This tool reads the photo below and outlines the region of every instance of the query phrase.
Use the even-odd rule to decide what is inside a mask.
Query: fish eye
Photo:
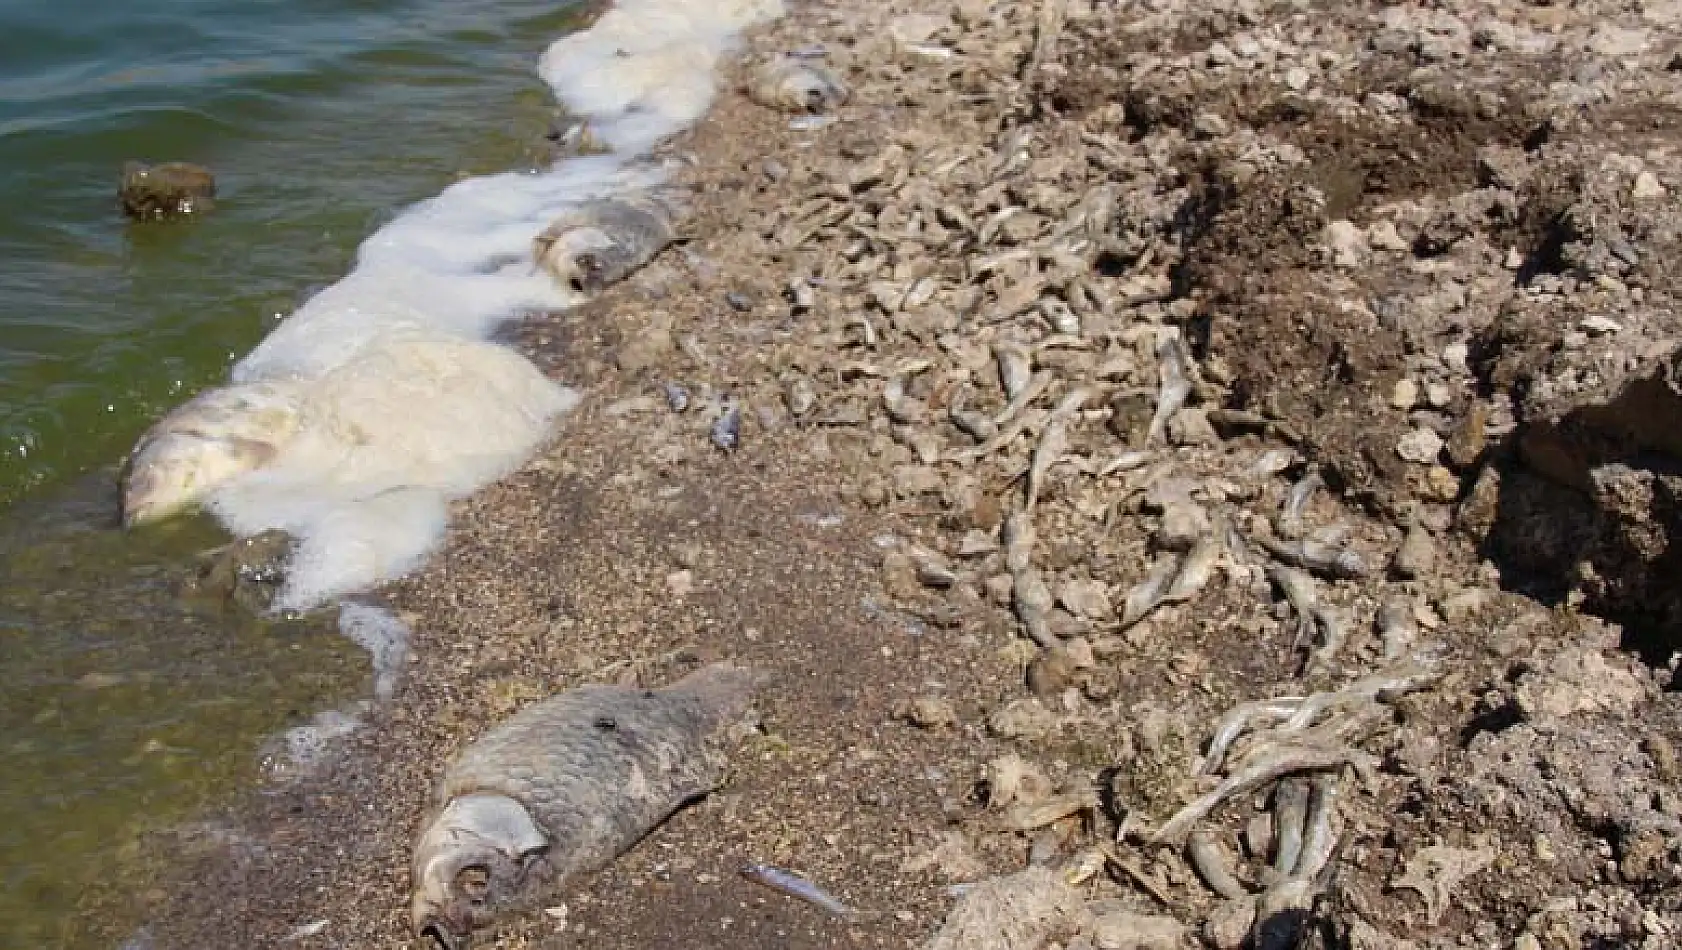
[[[455,884],[458,890],[474,904],[482,904],[489,892],[490,873],[488,867],[483,865],[469,865],[456,874]]]

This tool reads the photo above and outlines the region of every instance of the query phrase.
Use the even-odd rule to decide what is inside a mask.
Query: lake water
[[[367,659],[323,622],[273,624],[177,596],[197,553],[223,541],[203,518],[127,534],[116,526],[115,465],[153,418],[215,382],[286,314],[351,268],[358,244],[399,210],[462,177],[520,168],[539,161],[553,96],[533,70],[544,47],[579,23],[579,5],[553,0],[84,0],[0,0],[0,331],[0,709],[0,948],[105,946],[71,921],[90,893],[125,873],[123,856],[145,832],[183,820],[250,775],[261,738],[368,690]],[[218,208],[195,221],[139,225],[124,222],[114,204],[119,169],[126,160],[203,162],[218,173]]]

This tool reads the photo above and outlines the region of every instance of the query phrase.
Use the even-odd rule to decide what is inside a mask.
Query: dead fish
[[[809,880],[799,875],[765,864],[752,864],[741,869],[740,873],[742,877],[811,904],[834,916],[846,919],[853,919],[862,916],[861,912],[840,901]]]
[[[666,201],[647,196],[640,198],[589,199],[571,207],[533,240],[533,256],[538,266],[576,293],[590,296],[621,280],[644,265],[675,240],[675,208]]]
[[[1099,468],[1096,474],[1100,477],[1105,477],[1112,474],[1128,472],[1141,467],[1151,461],[1156,456],[1153,452],[1142,450],[1128,450]]]
[[[726,727],[746,713],[758,676],[747,669],[718,664],[703,668],[660,690],[594,684],[570,690],[525,708],[465,748],[443,774],[413,853],[411,919],[414,935],[438,950],[464,950],[475,932],[503,915],[533,908],[574,876],[606,866],[687,802],[719,787],[727,767],[718,742]]]
[[[1191,599],[1205,587],[1210,579],[1224,549],[1224,532],[1217,527],[1199,539],[1187,554],[1177,571],[1173,582],[1161,597],[1161,603],[1178,603]]]
[[[689,390],[681,384],[673,382],[662,383],[662,389],[668,405],[672,412],[682,413],[691,405],[691,396]]]
[[[739,447],[740,440],[741,412],[738,404],[730,401],[711,427],[710,438],[714,445],[726,451],[733,451]]]
[[[210,492],[236,477],[266,466],[301,429],[301,415],[293,389],[282,382],[265,382],[207,390],[169,413],[142,436],[126,463],[121,476],[123,523],[129,528],[165,519],[203,501]]]
[[[805,113],[815,115],[830,112],[846,102],[851,93],[844,82],[832,71],[805,58],[778,55],[759,66],[750,75],[746,91],[751,100],[764,107],[795,114]]]
[[[1407,655],[1418,635],[1418,627],[1409,604],[1399,600],[1389,600],[1382,604],[1376,614],[1375,621],[1382,644],[1385,660],[1395,660]]]
[[[1280,536],[1289,539],[1301,537],[1303,530],[1303,514],[1309,501],[1315,492],[1325,484],[1322,476],[1316,471],[1311,471],[1292,486],[1282,507],[1276,522],[1276,527]]]
[[[905,425],[913,425],[921,421],[927,407],[924,403],[909,396],[907,392],[907,377],[902,374],[897,374],[889,378],[883,393],[883,403],[886,413],[893,422]]]
[[[1165,436],[1167,424],[1185,404],[1191,392],[1191,385],[1188,375],[1188,360],[1177,336],[1166,335],[1159,342],[1156,349],[1159,365],[1159,389],[1157,405],[1147,433],[1147,445],[1158,442]]]
[[[1313,579],[1307,574],[1288,566],[1273,564],[1266,567],[1265,574],[1279,589],[1291,606],[1297,618],[1297,635],[1299,647],[1311,639],[1314,626],[1314,614],[1318,606],[1318,600]]]
[[[1013,574],[1013,608],[1028,637],[1042,648],[1050,649],[1058,645],[1057,637],[1050,630],[1049,619],[1055,604],[1055,600],[1048,586],[1038,571],[1031,567]]]
[[[1190,833],[1187,846],[1187,853],[1189,861],[1210,889],[1220,896],[1232,900],[1242,900],[1251,896],[1233,874],[1231,858],[1213,834],[1202,828]]]
[[[1164,596],[1179,573],[1181,561],[1177,555],[1166,555],[1159,559],[1147,577],[1128,591],[1125,597],[1123,613],[1119,623],[1124,630],[1141,620],[1163,602]]]
[[[1283,471],[1291,465],[1295,458],[1295,454],[1292,450],[1275,447],[1264,452],[1249,466],[1248,473],[1253,476],[1266,478],[1277,474]]]
[[[1000,382],[1007,399],[1013,401],[1028,388],[1032,375],[1032,359],[1029,350],[1020,344],[1014,343],[998,343],[993,348],[998,368]]]
[[[1033,510],[1050,470],[1062,457],[1067,447],[1067,419],[1078,412],[1091,395],[1091,390],[1083,387],[1067,393],[1053,410],[1042,431],[1041,438],[1032,457],[1027,476],[1027,488],[1026,509]]]
[[[949,406],[948,415],[954,425],[978,443],[985,442],[998,434],[998,426],[991,417],[983,412],[966,409],[966,393],[954,398]]]
[[[1274,557],[1294,567],[1302,568],[1327,577],[1348,579],[1365,577],[1369,571],[1363,558],[1353,550],[1311,539],[1301,539],[1289,542],[1282,542],[1269,538],[1262,538],[1261,543]]]

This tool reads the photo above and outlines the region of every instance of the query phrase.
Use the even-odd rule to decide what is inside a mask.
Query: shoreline
[[[725,658],[771,671],[760,735],[735,752],[732,783],[663,826],[611,867],[556,896],[557,913],[508,918],[485,947],[922,947],[953,906],[945,887],[1018,871],[1029,852],[1068,860],[1116,831],[1099,798],[1119,798],[1154,827],[1197,790],[1187,771],[1217,719],[1236,702],[1301,689],[1331,689],[1384,667],[1392,644],[1367,630],[1380,605],[1400,597],[1420,621],[1403,656],[1446,654],[1453,672],[1370,740],[1387,765],[1371,786],[1349,790],[1343,821],[1354,837],[1342,917],[1366,925],[1372,949],[1624,929],[1656,947],[1682,922],[1682,909],[1647,895],[1674,866],[1665,843],[1646,864],[1620,864],[1643,841],[1670,842],[1672,813],[1637,801],[1666,780],[1662,745],[1682,741],[1682,708],[1661,674],[1616,650],[1619,630],[1589,613],[1492,586],[1490,561],[1464,525],[1480,469],[1455,463],[1466,489],[1434,496],[1435,466],[1364,463],[1360,439],[1419,431],[1423,417],[1385,408],[1396,369],[1471,392],[1475,381],[1377,347],[1346,358],[1371,404],[1300,374],[1366,330],[1337,323],[1311,289],[1269,311],[1270,298],[1321,281],[1342,291],[1414,251],[1384,249],[1372,224],[1432,231],[1387,208],[1408,196],[1356,197],[1360,264],[1324,266],[1314,248],[1345,229],[1277,218],[1278,202],[1245,203],[1301,185],[1302,153],[1324,143],[1243,129],[1248,103],[1217,81],[1181,86],[1132,67],[1123,120],[1106,113],[1118,62],[1240,45],[1198,5],[1155,4],[1125,25],[1043,17],[1043,6],[810,4],[748,34],[745,55],[825,43],[854,89],[834,126],[804,133],[739,94],[744,62],[735,58],[705,119],[657,151],[692,156],[693,238],[588,305],[526,321],[510,335],[547,373],[584,394],[552,448],[455,509],[446,545],[423,570],[380,593],[412,628],[414,655],[394,703],[315,777],[259,795],[236,817],[232,848],[212,842],[151,914],[156,946],[378,947],[402,943],[414,823],[448,754],[524,703],[584,681],[663,683],[697,663]],[[1361,619],[1343,655],[1303,677],[1293,668],[1294,629],[1274,606],[1261,561],[1226,557],[1209,589],[1121,630],[1116,617],[1132,584],[1212,530],[1208,523],[1167,541],[1176,504],[1232,517],[1258,535],[1295,480],[1318,469],[1334,486],[1310,497],[1306,520],[1346,526],[1346,543],[1372,567],[1364,578],[1320,583],[1327,604]],[[1033,245],[1101,181],[1113,186],[1106,264],[1087,283],[1110,302],[1077,312],[1081,344],[1035,347],[1036,366],[1058,386],[998,456],[955,466],[941,457],[961,444],[935,420],[963,390],[1000,413],[993,345],[1060,338],[1061,309],[1012,302],[1011,249]],[[1050,652],[1033,648],[998,544],[1055,404],[1082,379],[1104,393],[1068,416],[1070,463],[1042,474],[1033,564],[1056,595]],[[1140,873],[1091,881],[1099,915],[1167,916],[1202,934],[1220,906],[1170,848],[1118,844]],[[1087,819],[1016,832],[1002,827],[998,763],[1014,754],[1034,764],[1062,794],[1093,797]],[[1336,113],[1367,78],[1359,61],[1281,54],[1254,95]],[[1191,409],[1174,415],[1166,445],[1142,437],[1158,390],[1160,333],[1194,333],[1203,318],[1218,322],[1196,351]],[[1500,854],[1504,871],[1468,878],[1445,911],[1392,881],[1431,845]],[[867,923],[843,924],[736,877],[738,866],[761,861],[802,872],[850,904],[884,912]],[[657,390],[668,379],[744,401],[743,448],[730,455],[712,448],[703,413],[672,414]],[[1230,394],[1257,379],[1258,362],[1323,405],[1268,404],[1269,425],[1247,422]],[[1164,222],[1197,197],[1198,175],[1225,176],[1205,244],[1176,238]],[[953,57],[927,52],[915,13],[963,16]],[[1414,532],[1400,511],[1416,512],[1431,556],[1405,580],[1383,576]],[[1475,170],[1448,166],[1420,192],[1445,207],[1476,190]],[[1605,811],[1614,831],[1594,831],[1556,801],[1570,781]],[[1322,46],[1360,36],[1378,7],[1326,15]],[[1483,279],[1480,224],[1438,255]],[[1089,466],[1146,443],[1154,458],[1106,483]],[[1474,733],[1491,691],[1510,698],[1519,722]],[[783,293],[797,274],[820,276],[813,307],[791,307]],[[812,417],[794,417],[786,391],[801,378],[820,393]],[[1439,408],[1452,437],[1475,405],[1457,388]],[[1567,776],[1524,773],[1525,755],[1585,762]],[[1395,161],[1409,140],[1370,133],[1349,138]],[[950,251],[967,227],[991,233],[991,249]],[[913,403],[881,409],[895,366]],[[1274,449],[1291,453],[1288,469],[1245,475]],[[1302,63],[1324,98],[1290,99]],[[1493,448],[1486,464],[1517,485],[1523,473]],[[983,252],[1000,255],[994,280],[969,279]],[[1232,330],[1202,308],[1232,308],[1253,321]],[[903,300],[925,278],[941,287],[926,307]],[[1165,304],[1154,298],[1187,276],[1203,284]],[[1287,310],[1324,321],[1305,344]],[[1598,902],[1549,909],[1571,887]],[[1433,348],[1469,330],[1433,328]],[[1659,315],[1641,333],[1675,334]]]

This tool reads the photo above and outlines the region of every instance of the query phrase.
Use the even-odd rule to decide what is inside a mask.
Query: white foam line
[[[372,587],[413,570],[436,548],[444,532],[449,504],[519,466],[548,438],[554,421],[576,402],[576,394],[542,377],[528,361],[511,368],[484,341],[503,323],[525,311],[568,308],[579,301],[534,266],[531,239],[567,208],[580,201],[659,184],[665,173],[646,159],[651,147],[699,119],[714,98],[717,68],[744,28],[782,15],[782,0],[622,0],[585,31],[558,39],[543,55],[537,69],[566,109],[587,121],[612,153],[569,159],[541,172],[500,174],[463,181],[405,211],[364,241],[351,273],[301,306],[232,369],[233,385],[278,381],[298,404],[305,434],[286,444],[274,461],[210,494],[209,507],[238,535],[275,527],[295,535],[300,545],[276,606],[303,610]]]

